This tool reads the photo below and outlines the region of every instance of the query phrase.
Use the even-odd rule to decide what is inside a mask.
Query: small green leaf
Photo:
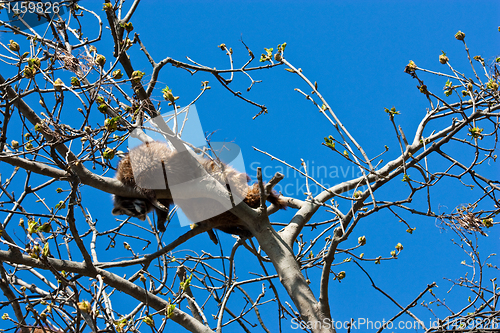
[[[400,113],[400,112],[396,110],[394,106],[392,107],[390,108],[392,109],[384,108],[384,111],[390,115],[390,117],[393,117],[395,115],[399,115]]]
[[[167,310],[166,317],[167,319],[171,318],[173,314],[176,307],[176,305],[174,304],[170,304],[167,306]]]

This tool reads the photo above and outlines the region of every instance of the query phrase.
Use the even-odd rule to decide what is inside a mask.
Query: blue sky
[[[183,61],[188,57],[208,67],[228,68],[228,58],[216,45],[223,43],[232,48],[235,68],[248,60],[241,38],[256,56],[253,66],[259,65],[258,58],[265,49],[287,42],[285,58],[314,82],[340,119],[372,158],[382,152],[385,144],[391,148],[384,161],[396,157],[399,150],[394,131],[384,108],[394,106],[402,113],[395,118],[410,139],[429,104],[416,87],[417,82],[402,71],[410,59],[420,67],[448,73],[449,69],[437,61],[441,50],[445,51],[454,67],[470,76],[471,72],[462,43],[453,38],[456,31],[463,30],[472,55],[481,55],[489,64],[498,54],[500,2],[494,1],[318,1],[311,3],[304,1],[179,1],[175,2],[143,1],[132,19],[134,30],[156,61],[168,57]],[[209,80],[212,87],[196,104],[203,130],[208,133],[215,131],[213,141],[233,141],[241,147],[247,172],[255,178],[254,165],[267,166],[268,175],[284,170],[287,176],[282,183],[288,194],[305,200],[303,188],[304,180],[275,161],[255,151],[253,147],[263,150],[299,168],[302,157],[314,171],[323,166],[339,171],[339,177],[322,177],[322,181],[330,185],[349,179],[355,169],[321,144],[325,136],[333,135],[335,130],[310,102],[293,89],[298,88],[309,94],[310,89],[296,76],[284,70],[284,66],[250,73],[254,80],[263,80],[246,93],[250,82],[244,74],[236,75],[231,87],[257,103],[266,105],[269,113],[252,120],[259,109],[233,96],[210,75],[202,73],[193,75],[172,66],[165,66],[153,97],[161,101],[161,89],[168,84],[181,105],[187,104],[200,93],[200,81]],[[452,233],[442,233],[433,219],[403,214],[415,231],[413,235],[406,233],[406,227],[390,214],[381,212],[362,221],[342,248],[356,246],[358,236],[366,235],[368,244],[355,253],[364,252],[366,257],[388,256],[399,241],[405,246],[398,260],[387,261],[379,265],[364,262],[363,267],[370,273],[376,284],[405,306],[430,283],[436,281],[440,287],[435,292],[449,304],[464,305],[468,295],[461,292],[446,294],[451,284],[442,278],[455,279],[463,275],[466,268],[459,263],[467,259],[463,252],[451,243]],[[335,319],[366,318],[374,321],[391,318],[399,309],[371,287],[369,280],[352,262],[333,269],[346,271],[347,277],[341,283],[331,282],[332,314]],[[434,212],[450,212],[459,204],[469,202],[475,193],[449,181],[433,190]],[[88,206],[96,207],[112,205],[110,195],[83,188]],[[380,191],[381,198],[391,199],[407,195],[408,191],[402,182],[396,180]],[[129,50],[135,69],[151,74],[151,67],[136,44]],[[497,251],[499,234],[497,227],[488,238],[481,237],[481,253]],[[428,75],[421,75],[431,91],[441,93],[446,79]],[[205,235],[200,235],[190,246],[197,250],[218,251]],[[111,60],[112,51],[109,33],[105,29],[102,41],[95,46]],[[266,323],[275,331],[276,304],[263,306]],[[93,216],[104,223],[114,223],[109,209],[94,209]],[[82,5],[96,10],[106,22],[101,2],[83,0]],[[219,233],[226,255],[235,241],[229,236]],[[272,216],[272,221],[285,222],[295,213],[291,210]],[[184,228],[174,227],[162,238],[168,243],[177,234],[185,232]],[[319,270],[310,270],[308,274],[317,296]],[[413,311],[428,322],[432,314],[418,306]],[[483,169],[488,176],[498,175],[498,164]],[[314,218],[314,222],[332,218],[331,214],[321,211]],[[115,258],[118,250],[111,250],[102,260]],[[240,266],[240,276],[245,277],[247,272]],[[338,255],[336,263],[348,256]],[[180,327],[170,322],[172,330]]]
[[[257,56],[267,48],[288,42],[284,57],[313,81],[317,81],[320,91],[341,119],[371,156],[378,155],[387,144],[392,150],[384,160],[394,157],[398,150],[394,133],[384,108],[394,106],[402,113],[396,119],[410,139],[429,104],[416,88],[417,82],[402,71],[411,58],[420,67],[438,71],[450,71],[437,60],[441,50],[445,51],[454,67],[471,76],[463,45],[453,37],[458,30],[464,31],[472,55],[481,54],[488,62],[498,55],[498,15],[500,5],[495,1],[467,2],[396,1],[304,2],[299,1],[253,2],[222,2],[184,2],[155,7],[154,16],[163,18],[165,23],[160,26],[144,11],[144,31],[161,31],[153,37],[141,31],[141,38],[153,46],[148,50],[159,59],[168,56],[181,60],[186,56],[209,67],[226,68],[229,62],[215,45],[224,43],[234,51],[235,66],[246,61],[246,51],[239,41],[241,37]],[[259,110],[233,97],[208,75],[213,90],[196,103],[205,131],[219,130],[214,136],[217,140],[233,140],[241,146],[246,161],[258,162],[280,172],[280,164],[252,150],[256,147],[299,167],[301,157],[311,165],[337,167],[350,176],[353,169],[320,145],[324,137],[334,133],[334,129],[309,101],[293,90],[298,87],[309,94],[309,88],[296,77],[280,68],[252,73],[252,78],[264,81],[256,85],[245,96],[268,107],[269,114],[250,120]],[[466,271],[459,263],[468,258],[449,240],[457,236],[441,232],[434,219],[403,214],[416,231],[412,236],[405,232],[406,227],[390,214],[381,213],[364,220],[343,247],[354,246],[358,236],[366,235],[369,243],[360,251],[372,257],[388,255],[400,241],[405,247],[398,260],[376,265],[369,263],[364,266],[378,285],[405,306],[429,283],[436,281],[440,288],[436,289],[450,304],[463,305],[466,301],[465,293],[445,294],[451,285],[442,278],[456,279]],[[371,287],[368,278],[353,264],[340,266],[349,276],[341,283],[332,282],[332,315],[340,320],[353,318],[388,319],[399,309]],[[433,196],[435,212],[450,212],[455,206],[470,201],[469,191],[450,182],[443,183]],[[198,92],[197,86],[204,75],[191,76],[173,68],[168,70],[165,81],[181,98],[193,98]],[[380,191],[386,198],[394,198],[407,193],[403,184],[397,180],[389,189]],[[447,80],[429,75],[421,75],[429,88],[439,93]],[[498,231],[483,241],[482,254],[497,251]],[[305,198],[299,187],[305,183],[297,174],[290,173],[283,183],[293,183],[298,198]],[[242,75],[233,83],[243,93],[250,82]],[[414,311],[428,321],[432,316],[428,311],[417,307]],[[323,180],[331,185],[346,179],[340,174],[340,178]],[[284,222],[293,211],[272,218]],[[320,212],[315,220],[328,219],[330,214]],[[498,165],[489,167],[490,175],[498,174]],[[345,259],[339,254],[337,261]],[[432,298],[425,296],[428,303]]]

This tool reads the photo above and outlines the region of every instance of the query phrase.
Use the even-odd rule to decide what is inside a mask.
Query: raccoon
[[[147,214],[154,209],[157,215],[157,227],[159,231],[165,231],[165,223],[167,219],[169,206],[173,204],[173,199],[156,199],[156,195],[153,189],[165,189],[201,177],[204,172],[197,166],[189,167],[191,157],[188,152],[179,153],[171,150],[165,142],[154,142],[146,143],[132,149],[118,164],[116,178],[124,184],[130,186],[143,193],[146,198],[130,198],[114,195],[114,202],[113,215],[126,215],[144,220]],[[188,218],[194,222],[208,223],[215,228],[224,232],[242,237],[251,237],[250,233],[238,217],[226,209],[216,200],[208,198],[198,198],[194,200],[176,199],[175,203],[180,207]],[[248,185],[249,177],[227,165],[221,165],[208,158],[197,157],[198,162],[207,173],[230,189],[235,205],[242,201],[254,209],[260,206],[260,198],[258,184]],[[274,190],[266,199],[280,209],[285,209],[287,204]],[[165,184],[159,184],[160,180]]]

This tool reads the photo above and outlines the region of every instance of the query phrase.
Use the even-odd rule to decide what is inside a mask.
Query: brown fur
[[[204,176],[202,171],[197,166],[189,167],[189,158],[183,153],[172,152],[164,142],[151,142],[132,149],[118,164],[116,178],[126,185],[134,187],[145,195],[147,199],[114,196],[115,201],[113,211],[114,215],[126,214],[144,220],[148,212],[155,209],[158,216],[157,226],[160,231],[165,231],[164,224],[168,216],[167,212],[153,205],[156,200],[154,189],[164,189],[171,186]],[[227,233],[234,234],[244,237],[250,237],[251,233],[246,229],[242,221],[235,215],[223,209],[220,203],[210,198],[197,198],[193,201],[177,199],[175,203],[181,207],[186,215],[191,221],[209,223],[214,227]],[[247,184],[248,176],[227,165],[221,166],[209,159],[200,157],[196,159],[210,175],[222,184],[227,186],[225,180],[229,183],[232,195],[236,203],[242,201],[254,209],[260,206],[260,196],[257,184],[251,186]],[[282,209],[286,208],[286,202],[279,198],[278,194],[274,191],[268,196],[267,200]],[[161,204],[168,208],[174,201],[170,199],[157,199]],[[207,213],[223,212],[216,216],[206,219]],[[163,165],[168,176],[168,184],[164,175]],[[158,184],[158,179],[165,180],[165,184]],[[132,171],[132,162],[135,169]]]

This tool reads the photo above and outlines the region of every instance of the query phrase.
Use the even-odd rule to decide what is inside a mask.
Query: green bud
[[[103,104],[105,103],[101,104],[98,106],[98,110],[102,113],[103,113],[103,114],[107,112],[108,108],[107,104]]]
[[[87,301],[81,301],[83,302],[78,302],[77,305],[79,310],[86,313],[90,313],[91,311],[91,306],[89,302]]]
[[[123,26],[127,32],[131,32],[134,29],[132,23],[130,22],[126,23]]]
[[[55,205],[55,208],[59,210],[62,209],[66,208],[66,205],[64,201],[60,201],[59,203]]]
[[[51,228],[51,224],[49,222],[45,222],[47,223],[42,224],[38,229],[37,231],[44,232],[50,232]]]
[[[408,73],[414,73],[417,68],[417,67],[414,61],[410,60],[408,64],[405,68],[405,72]]]
[[[478,139],[476,138],[482,139],[482,134],[481,134],[484,129],[483,128],[473,127],[468,129],[469,133],[468,135],[476,139]]]
[[[55,80],[53,86],[56,91],[62,91],[63,87],[64,87],[64,85],[63,81],[59,78]]]
[[[113,5],[110,3],[104,3],[103,10],[104,11],[109,12],[113,11]]]
[[[34,77],[36,73],[36,69],[32,67],[26,66],[25,65],[23,72],[23,77],[28,78],[32,78]]]
[[[113,159],[115,155],[115,151],[112,149],[108,147],[103,153],[103,158],[104,158],[108,160],[109,160]]]
[[[166,88],[162,89],[164,99],[170,101],[170,102],[174,102],[175,100],[175,98],[173,94],[172,95],[172,91],[167,85]]]
[[[147,315],[149,316],[144,317],[143,322],[149,326],[152,327],[154,327],[154,321],[151,315]]]
[[[174,312],[176,305],[174,304],[169,304],[167,307],[167,311],[166,315],[167,319],[171,318]]]
[[[145,74],[145,73],[138,70],[137,70],[132,73],[131,79],[133,82],[137,82],[140,81]]]
[[[71,80],[71,85],[74,86],[80,86],[80,82],[78,78],[76,77],[72,77]]]
[[[109,132],[113,132],[117,130],[117,123],[115,119],[113,118],[108,118],[106,119],[105,120],[104,125]]]
[[[499,86],[497,82],[492,79],[491,79],[487,82],[486,86],[487,88],[492,90],[494,91],[498,90]]]
[[[384,111],[389,114],[391,118],[395,115],[399,115],[400,113],[400,112],[396,110],[394,106],[392,107],[390,108],[392,109],[384,108]]]
[[[35,57],[28,60],[28,62],[29,66],[38,69],[41,67],[41,62],[39,58]]]
[[[105,65],[106,61],[106,60],[105,56],[104,56],[100,54],[98,54],[95,59],[95,61],[101,68]]]
[[[112,74],[113,78],[118,80],[119,78],[120,80],[123,76],[123,75],[120,69],[118,69],[112,72]]]
[[[483,225],[487,227],[488,228],[492,227],[493,225],[493,218],[486,218],[488,219],[483,219],[482,221]]]
[[[38,227],[38,222],[37,222],[33,220],[28,220],[28,225],[27,232],[30,234],[35,233]]]
[[[40,252],[41,250],[39,245],[34,245],[32,249],[31,248],[31,252],[30,254],[31,258],[38,259],[40,254]]]
[[[463,41],[465,37],[465,34],[463,32],[459,31],[455,34],[455,38],[458,40],[459,40]]]
[[[9,42],[8,46],[11,51],[17,52],[21,49],[20,48],[19,44],[12,40],[10,40],[10,44]]]

